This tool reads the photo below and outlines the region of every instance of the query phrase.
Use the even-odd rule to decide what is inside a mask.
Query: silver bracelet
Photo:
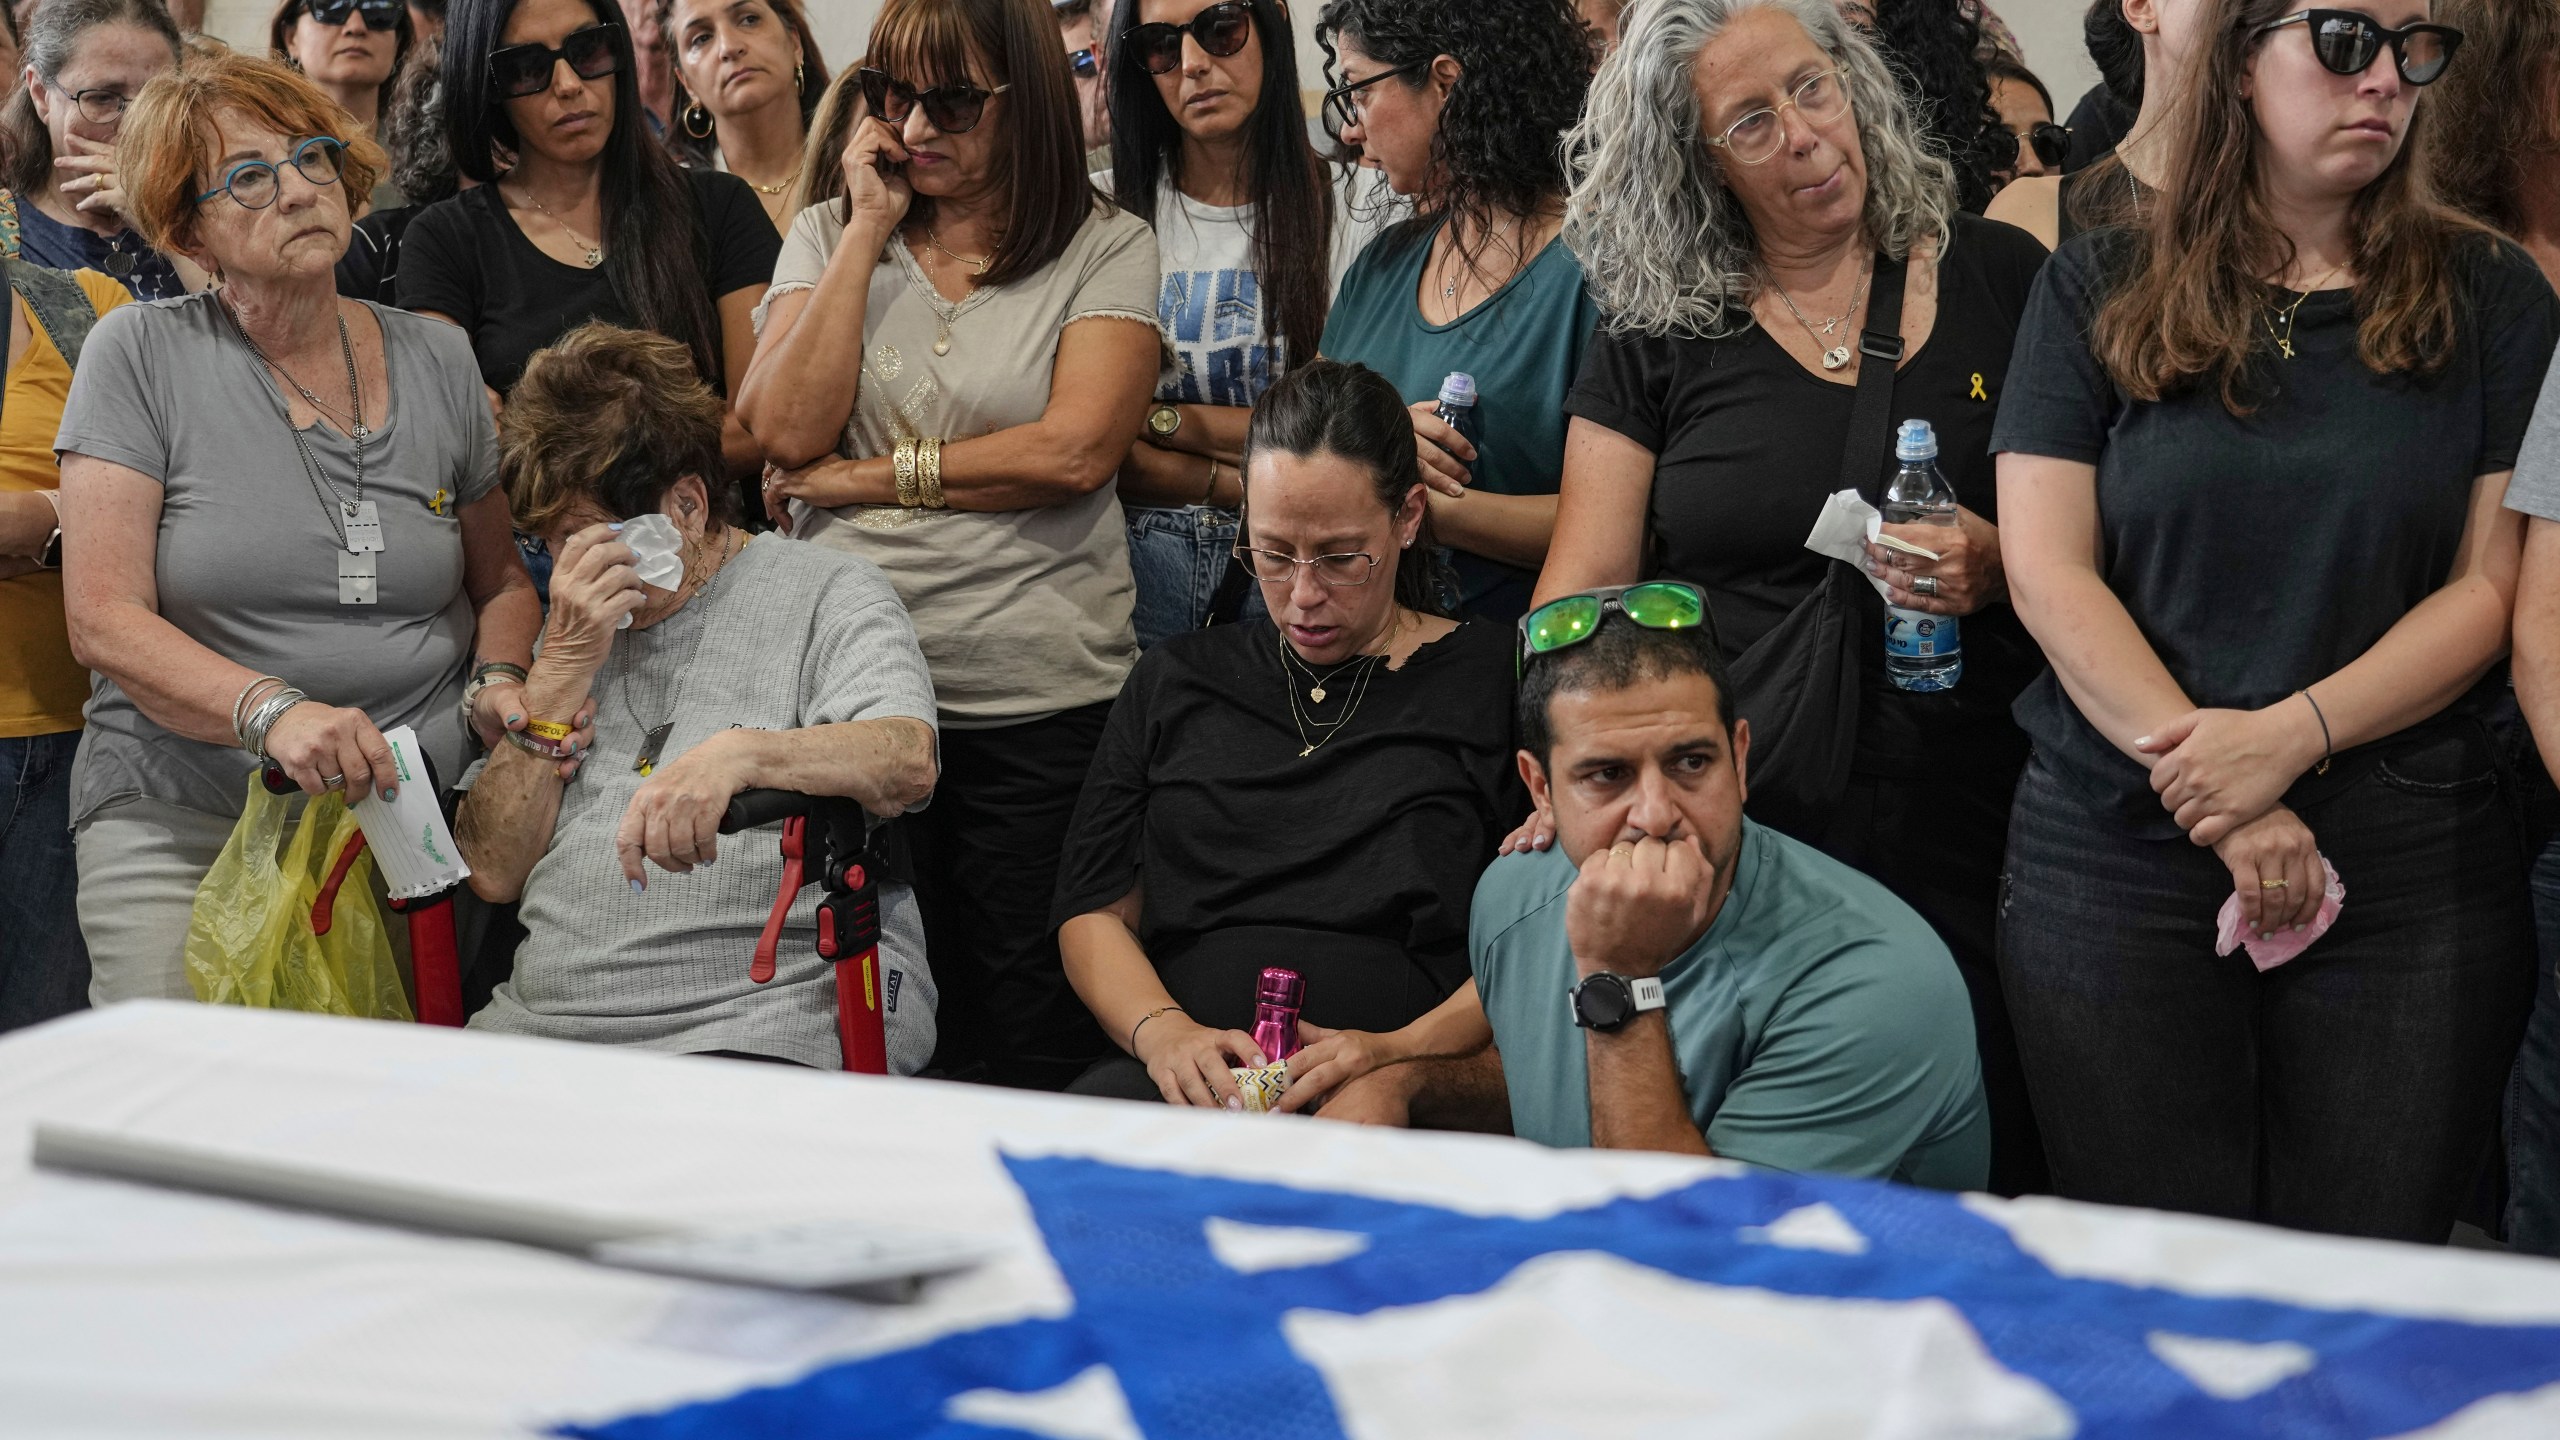
[[[288,710],[310,699],[305,693],[288,686],[264,700],[251,715],[245,728],[252,743],[247,747],[262,764],[270,760],[265,744],[272,727]]]
[[[250,698],[267,686],[287,687],[287,682],[280,677],[272,675],[260,675],[244,687],[235,701],[231,714],[231,725],[240,748],[250,748],[250,739],[246,732],[246,716],[250,708]]]

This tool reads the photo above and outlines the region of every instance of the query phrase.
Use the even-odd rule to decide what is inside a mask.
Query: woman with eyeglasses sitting
[[[1606,315],[1567,407],[1572,420],[1558,534],[1538,586],[1540,599],[1654,576],[1687,579],[1706,591],[1756,735],[1751,814],[1874,876],[1928,918],[1954,953],[1972,991],[1995,1133],[1994,1188],[2012,1193],[2041,1183],[2033,1125],[2004,1018],[1993,955],[2008,798],[2026,750],[2007,709],[2039,662],[2006,599],[1987,442],[2017,329],[2044,252],[2019,231],[1957,212],[1952,169],[1925,141],[1875,44],[1825,0],[1646,0],[1595,81],[1590,114],[1566,139],[1573,182],[1567,225]],[[1885,618],[1867,581],[1805,547],[1831,494],[1850,485],[1877,504],[1894,465],[1891,426],[1926,419],[1960,509],[1954,526],[1894,526],[1892,533],[1938,557],[1869,545],[1867,563],[1911,629],[1960,616],[1962,668],[1951,689],[1908,690],[1888,682]],[[1840,657],[1821,682],[1755,688],[1754,679],[1815,651]],[[1860,434],[1858,397],[1871,375],[1882,391]],[[1848,647],[1821,620],[1839,614]],[[1855,703],[1836,703],[1844,670]]]
[[[114,310],[86,340],[60,431],[66,609],[73,654],[99,674],[73,774],[72,814],[94,1001],[191,996],[183,952],[197,887],[231,836],[262,760],[280,767],[306,794],[391,795],[403,785],[383,732],[410,725],[441,779],[457,781],[470,754],[466,723],[488,741],[523,724],[522,685],[541,611],[511,539],[492,425],[465,345],[451,327],[334,294],[334,269],[348,242],[351,205],[383,163],[373,140],[338,136],[348,117],[305,80],[275,61],[221,52],[153,81],[137,98],[119,146],[135,218],[148,240],[222,278],[214,292]]]
[[[685,165],[721,169],[749,182],[777,233],[785,232],[798,208],[794,192],[813,115],[829,84],[828,68],[799,0],[651,0],[675,70],[674,128],[666,143]]]
[[[179,64],[181,37],[158,0],[50,0],[26,20],[23,80],[0,114],[0,177],[6,177],[8,218],[0,222],[15,233],[17,253],[50,269],[94,269],[118,279],[137,299],[164,299],[184,294],[187,286],[170,257],[150,247],[131,221],[131,201],[121,174],[115,146],[129,105],[149,81]]]
[[[1131,576],[1125,525],[1111,487],[1158,377],[1157,248],[1145,225],[1097,197],[1084,167],[1070,76],[1047,15],[1026,0],[888,0],[866,45],[864,112],[839,160],[846,197],[798,216],[760,318],[762,342],[738,409],[772,460],[767,499],[802,537],[864,557],[885,570],[912,614],[941,706],[943,783],[913,827],[920,898],[942,993],[940,1070],[1012,1084],[1063,1087],[1106,1048],[1064,980],[1046,907],[1075,792],[1131,663]]]
[[[1579,117],[1595,56],[1593,37],[1570,0],[1330,0],[1315,27],[1339,82],[1324,101],[1328,133],[1413,204],[1413,213],[1370,242],[1344,276],[1324,330],[1323,354],[1371,366],[1393,382],[1409,403],[1435,533],[1450,552],[1453,609],[1508,622],[1524,612],[1554,526],[1566,445],[1562,405],[1598,316],[1574,252],[1561,236],[1564,180],[1556,137]],[[1433,414],[1438,397],[1453,372],[1471,376],[1479,432],[1472,443]]]
[[[733,398],[753,350],[750,314],[770,277],[780,241],[745,181],[711,170],[685,171],[652,138],[640,100],[630,36],[611,0],[457,0],[448,12],[446,121],[455,164],[476,185],[419,213],[403,238],[397,287],[403,307],[458,324],[468,334],[493,406],[512,388],[531,354],[588,320],[653,331],[687,347],[705,383]],[[751,482],[762,456],[733,415],[722,440],[730,478]],[[500,172],[500,147],[515,156],[512,168]]]
[[[1511,699],[1514,659],[1509,626],[1446,618],[1428,581],[1429,520],[1407,413],[1393,384],[1365,367],[1321,359],[1290,371],[1256,406],[1246,443],[1247,534],[1239,543],[1270,616],[1181,634],[1147,652],[1118,702],[1076,809],[1054,907],[1069,979],[1125,1057],[1104,1062],[1072,1087],[1080,1093],[1234,1108],[1232,1067],[1264,1063],[1249,1034],[1260,970],[1280,965],[1305,977],[1304,1021],[1327,1030],[1392,1031],[1429,1012],[1468,978],[1467,922],[1476,880],[1526,796],[1516,769]]]
[[[1237,466],[1251,404],[1292,362],[1316,355],[1335,283],[1370,236],[1384,198],[1356,181],[1364,172],[1319,158],[1307,136],[1288,19],[1277,0],[1123,0],[1112,16],[1113,170],[1098,178],[1128,211],[1154,227],[1163,277],[1157,317],[1173,356],[1119,476],[1138,588],[1134,628],[1141,649],[1203,622],[1229,570],[1242,482]]]
[[[394,83],[412,52],[416,29],[404,0],[282,0],[270,23],[271,54],[307,76],[319,90],[348,111],[364,134],[379,137],[379,125],[392,104]],[[405,203],[387,176],[364,201],[365,208],[387,208]]]

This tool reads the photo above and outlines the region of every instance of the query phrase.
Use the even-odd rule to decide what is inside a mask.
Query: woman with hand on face
[[[758,787],[857,798],[875,818],[892,820],[930,795],[935,778],[934,693],[903,609],[877,569],[845,554],[739,531],[721,488],[702,478],[719,465],[722,407],[671,340],[590,324],[533,358],[507,417],[503,467],[522,524],[548,540],[556,559],[540,653],[522,693],[530,713],[566,726],[591,707],[595,744],[570,767],[535,731],[498,750],[462,805],[455,832],[476,892],[494,902],[520,901],[526,939],[474,1028],[578,1041],[781,1060],[832,1070],[841,1064],[832,968],[816,954],[815,894],[804,893],[785,924],[773,979],[758,985],[748,971],[784,873],[775,828],[720,840],[719,820],[733,796]],[[911,888],[890,882],[879,889],[890,1070],[913,1074],[933,1051],[935,1000]],[[672,523],[683,573],[664,588],[641,581],[626,524],[643,516]]]
[[[119,280],[139,299],[171,298],[187,289],[171,259],[150,247],[131,222],[130,201],[114,149],[128,106],[152,78],[177,66],[180,38],[158,0],[52,0],[27,20],[22,84],[0,115],[0,151],[18,234],[18,254],[52,269],[95,269]]]
[[[2016,796],[2002,922],[2002,968],[2058,1191],[2068,1196],[2442,1244],[2484,1160],[2533,986],[2533,942],[2510,774],[2484,723],[2516,596],[2522,517],[2500,507],[2560,325],[2560,302],[2526,254],[2437,203],[2411,148],[2430,120],[2420,90],[2457,59],[2458,33],[2430,23],[2424,0],[2367,11],[2290,12],[2280,0],[2207,0],[2150,221],[2069,241],[2042,272],[1995,433],[2006,553],[2018,610],[2052,662],[2018,705],[2035,750]],[[2307,951],[2216,955],[2213,920],[2236,902],[2248,942]],[[2333,928],[2320,930],[2330,870],[2345,887]]]
[[[828,87],[828,70],[798,0],[655,0],[659,29],[668,39],[676,69],[675,128],[667,143],[684,164],[722,169],[750,183],[777,232],[785,232],[796,209],[791,200],[813,112]]]
[[[1476,880],[1524,798],[1514,761],[1512,632],[1492,622],[1454,623],[1439,612],[1428,580],[1426,503],[1405,411],[1395,387],[1365,367],[1318,359],[1278,381],[1254,410],[1247,446],[1249,532],[1238,548],[1257,580],[1270,617],[1184,633],[1151,650],[1130,676],[1077,805],[1055,904],[1068,978],[1126,1057],[1105,1061],[1071,1087],[1079,1093],[1236,1108],[1232,1067],[1266,1063],[1249,1033],[1260,970],[1281,965],[1305,977],[1304,1036],[1396,1030],[1431,1010],[1468,979],[1467,922]]]
[[[469,754],[466,724],[488,743],[525,723],[521,682],[541,612],[511,539],[491,424],[465,348],[451,328],[334,294],[334,267],[349,240],[349,189],[369,185],[382,157],[370,139],[338,137],[348,117],[297,74],[270,60],[218,53],[153,82],[134,103],[117,151],[139,226],[155,245],[190,258],[221,282],[214,293],[114,310],[87,339],[60,431],[66,608],[73,653],[99,675],[73,777],[72,812],[94,1001],[191,995],[182,953],[197,886],[231,835],[260,761],[276,764],[311,796],[339,788],[351,802],[398,789],[384,730],[411,725],[440,777],[458,780]]]
[[[1562,238],[1564,179],[1556,136],[1579,119],[1594,60],[1592,35],[1569,0],[1331,0],[1315,30],[1339,82],[1325,99],[1327,131],[1414,204],[1414,214],[1369,243],[1340,284],[1321,347],[1327,357],[1363,363],[1388,377],[1410,403],[1435,534],[1453,556],[1456,610],[1505,621],[1523,614],[1555,522],[1564,444],[1563,402],[1597,317],[1575,255]],[[1438,394],[1453,371],[1473,376],[1480,436],[1473,444],[1432,414]]]
[[[772,460],[767,499],[802,537],[867,558],[887,572],[914,619],[940,704],[943,777],[934,802],[913,824],[919,888],[942,996],[940,1069],[956,1075],[1059,1088],[1103,1054],[1106,1043],[1064,981],[1047,904],[1075,794],[1133,658],[1128,537],[1111,482],[1137,432],[1158,374],[1156,246],[1145,225],[1097,198],[1084,168],[1071,82],[1050,18],[1025,0],[889,0],[872,31],[861,79],[867,108],[839,162],[847,197],[797,216],[761,319],[762,342],[737,407]]]
[[[381,117],[390,107],[394,83],[411,51],[416,33],[405,0],[282,0],[270,24],[271,54],[305,74],[319,90],[349,112],[366,135],[377,135]],[[365,208],[395,206],[404,203],[395,186],[379,185]]]
[[[1157,315],[1173,357],[1119,477],[1138,589],[1134,629],[1141,648],[1205,622],[1215,593],[1229,573],[1243,479],[1237,467],[1252,403],[1292,362],[1316,355],[1335,282],[1367,239],[1377,203],[1353,187],[1360,170],[1323,161],[1307,137],[1286,11],[1273,0],[1123,0],[1110,23],[1113,170],[1098,180],[1115,190],[1120,206],[1154,227],[1163,277]]]
[[[1988,442],[2017,327],[2044,254],[2026,235],[1955,211],[1951,169],[1926,143],[1873,42],[1822,0],[1646,0],[1594,84],[1589,115],[1565,140],[1573,181],[1567,227],[1605,316],[1570,399],[1563,501],[1539,599],[1654,577],[1687,580],[1707,593],[1728,661],[1747,677],[1818,636],[1803,623],[1845,579],[1858,691],[1847,753],[1792,752],[1766,712],[1752,716],[1764,740],[1753,767],[1753,814],[1879,879],[1933,923],[1969,981],[1994,1127],[1994,1188],[2010,1194],[2040,1187],[2043,1170],[2000,996],[1994,937],[2009,800],[2026,748],[2007,710],[2040,663],[2006,599]],[[1938,560],[1870,545],[1866,563],[1903,610],[1962,617],[1964,672],[1951,690],[1906,692],[1886,680],[1884,616],[1867,585],[1803,543],[1851,464],[1871,467],[1848,480],[1876,502],[1893,464],[1883,427],[1913,418],[1930,421],[1961,524],[1894,528]],[[1857,395],[1870,366],[1886,366],[1890,409],[1857,435]],[[1767,692],[1743,694],[1747,714]]]
[[[779,242],[746,183],[730,175],[680,169],[649,133],[640,103],[630,38],[608,0],[455,0],[445,41],[446,118],[455,164],[477,186],[426,209],[403,238],[397,286],[403,307],[458,324],[468,333],[493,405],[511,389],[530,355],[589,319],[651,331],[683,344],[714,391],[733,396],[753,351],[751,312],[771,274]],[[733,415],[722,442],[729,478],[751,479],[762,455]],[[516,159],[502,176],[495,160],[501,146]]]

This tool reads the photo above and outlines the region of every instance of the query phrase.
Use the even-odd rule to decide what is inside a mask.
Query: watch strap
[[[1664,987],[1659,977],[1630,978],[1629,985],[1636,1013],[1640,1014],[1667,1008],[1667,1001]]]

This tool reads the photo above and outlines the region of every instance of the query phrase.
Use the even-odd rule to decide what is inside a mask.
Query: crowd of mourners
[[[893,1073],[1238,1109],[1264,970],[1298,971],[1305,997],[1281,1109],[2018,1194],[2039,1192],[2434,1243],[2468,1220],[2517,1247],[2560,1254],[2560,397],[2544,381],[2560,332],[2560,0],[2094,0],[2084,30],[2103,83],[2067,115],[1977,0],[1077,0],[885,0],[860,59],[831,69],[798,0],[283,0],[260,53],[199,35],[200,7],[155,0],[25,0],[0,15],[0,254],[13,298],[0,443],[0,1030],[127,998],[190,998],[190,918],[267,769],[311,797],[435,786],[472,876],[458,915],[473,1028],[836,1069],[839,1011],[810,898],[758,952],[787,864],[773,829],[718,834],[732,799],[769,789],[859,802],[898,859],[876,891]],[[1936,464],[1956,504],[1859,523],[1902,461]],[[1963,637],[1927,685],[1887,625]],[[394,762],[408,726],[433,774]]]

